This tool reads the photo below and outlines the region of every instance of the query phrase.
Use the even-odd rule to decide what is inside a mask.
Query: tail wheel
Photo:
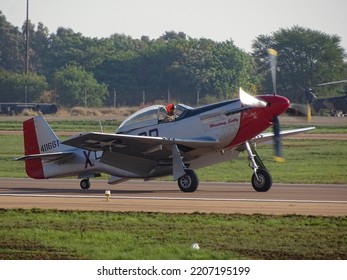
[[[91,186],[89,179],[87,178],[82,180],[81,179],[80,186],[81,188],[85,190],[90,188],[90,184]]]
[[[271,188],[272,184],[272,178],[270,173],[265,169],[259,169],[255,172],[257,172],[258,180],[254,173],[252,176],[252,185],[254,189],[258,192],[266,192]]]
[[[199,182],[198,178],[196,174],[193,170],[188,169],[184,172],[186,172],[186,174],[179,178],[178,181],[178,185],[181,191],[186,192],[194,192],[198,188]]]

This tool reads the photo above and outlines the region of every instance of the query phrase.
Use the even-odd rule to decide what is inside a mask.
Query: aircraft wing
[[[135,173],[145,177],[152,172],[156,172],[159,168],[171,167],[173,163],[173,149],[179,149],[182,157],[189,152],[199,148],[213,148],[219,144],[217,139],[210,137],[205,137],[186,139],[141,136],[135,135],[96,133],[93,132],[84,134],[65,140],[62,144],[93,151],[102,151],[104,152],[100,160],[103,163]]]
[[[205,137],[185,139],[161,137],[153,137],[133,135],[116,134],[100,133],[92,132],[90,133],[82,134],[64,141],[61,143],[63,144],[83,149],[94,151],[106,151],[111,149],[116,151],[120,151],[126,153],[150,154],[152,149],[160,145],[164,146],[181,145],[192,149],[204,147],[212,147],[219,144],[218,139],[211,137]]]
[[[268,142],[272,143],[272,142],[274,139],[274,133],[270,132],[272,133],[264,133],[260,134],[249,141],[251,143],[261,143]],[[289,130],[281,131],[280,134],[283,138],[284,137],[301,133],[309,131],[315,129],[315,127],[306,127],[308,128],[304,128]]]
[[[158,137],[154,137],[135,135],[113,134],[106,133],[90,132],[73,137],[62,142],[63,144],[87,150],[96,151],[103,151],[111,149],[109,148],[122,151],[126,153],[128,151],[130,152],[135,150],[140,152],[142,154],[146,154],[147,150],[158,145],[170,146],[175,144],[178,145],[183,145],[192,149],[217,145],[219,143],[217,139],[208,136],[204,137],[185,139],[176,138]]]

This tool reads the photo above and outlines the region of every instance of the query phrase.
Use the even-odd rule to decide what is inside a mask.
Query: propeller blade
[[[274,140],[275,153],[275,157],[274,158],[276,162],[283,163],[285,160],[282,155],[282,148],[280,131],[280,127],[279,120],[278,116],[274,116],[273,121]]]
[[[239,92],[239,97],[242,105],[244,105],[254,107],[266,107],[267,105],[268,104],[264,101],[258,99],[254,97],[247,93],[240,87]]]
[[[273,86],[274,95],[276,95],[276,80],[277,64],[277,60],[278,52],[275,50],[271,48],[267,49],[270,61],[270,68],[272,80]]]
[[[311,123],[312,119],[311,107],[309,103],[307,103],[307,122],[310,123]]]
[[[336,84],[343,83],[347,83],[347,80],[343,80],[339,81],[335,81],[323,83],[317,84],[317,86],[322,86]]]

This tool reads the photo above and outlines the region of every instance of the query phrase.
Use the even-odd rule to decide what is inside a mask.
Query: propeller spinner
[[[242,105],[246,106],[257,107],[266,107],[267,105],[268,104],[264,101],[258,99],[254,97],[247,93],[240,87],[239,90],[239,97]]]

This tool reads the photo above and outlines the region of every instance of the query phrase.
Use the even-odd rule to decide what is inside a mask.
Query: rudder
[[[23,122],[24,148],[24,154],[27,156],[59,151],[60,142],[59,140],[51,128],[42,116],[37,116]],[[26,172],[29,177],[37,179],[41,179],[45,178],[43,166],[42,159],[38,158],[34,158],[25,160],[25,164]]]

